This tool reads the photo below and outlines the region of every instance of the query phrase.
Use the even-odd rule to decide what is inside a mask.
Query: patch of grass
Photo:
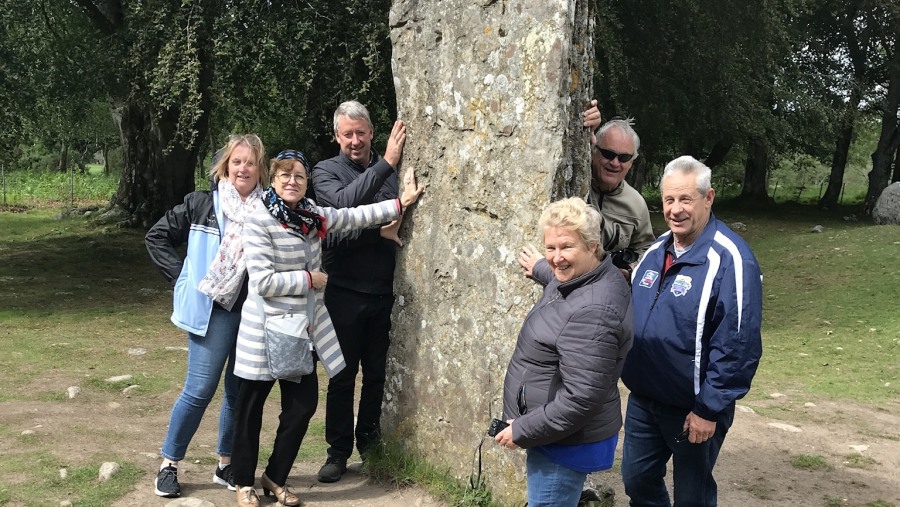
[[[384,441],[381,445],[374,447],[367,455],[365,467],[370,477],[375,481],[393,483],[401,487],[416,484],[425,488],[430,494],[455,506],[464,507],[500,507],[499,503],[494,501],[490,491],[485,484],[480,484],[474,489],[458,481],[447,472],[427,463],[425,459],[405,451],[398,442]]]
[[[792,459],[791,463],[795,468],[811,471],[830,471],[834,469],[821,455],[799,455]]]
[[[774,491],[774,489],[768,481],[763,477],[757,477],[753,482],[744,488],[749,493],[754,497],[761,500],[770,500]]]
[[[871,468],[875,465],[881,465],[878,461],[868,456],[857,453],[846,455],[844,463],[846,467],[853,468],[867,469]]]
[[[10,205],[23,205],[33,208],[56,208],[73,205],[78,206],[105,204],[116,191],[119,183],[119,175],[104,175],[101,166],[90,167],[86,175],[76,170],[74,174],[51,171],[46,172],[34,171],[10,171],[6,173],[6,203]]]
[[[875,500],[877,501],[870,502],[865,505],[868,507],[897,507],[895,503],[879,500]]]
[[[750,243],[763,271],[763,328],[764,352],[753,390],[782,391],[791,384],[813,394],[875,403],[900,396],[900,364],[889,359],[900,353],[900,315],[892,308],[900,293],[896,285],[900,272],[900,226],[873,226],[869,223],[844,221],[843,217],[856,212],[850,207],[827,212],[798,206],[777,206],[770,209],[747,210],[730,203],[719,206],[718,201],[713,211],[728,224],[739,220],[748,226],[739,233]],[[816,234],[808,232],[814,225],[823,225],[825,232]]]
[[[92,507],[108,505],[121,496],[143,475],[143,471],[134,464],[120,461],[121,469],[106,482],[101,482],[98,475],[100,466],[106,459],[73,466],[61,459],[50,454],[41,452],[7,453],[0,462],[0,478],[19,476],[28,480],[1,480],[5,484],[0,492],[0,501],[14,505],[58,505],[61,500],[69,500],[76,506]],[[67,469],[66,479],[60,477],[59,469]]]
[[[839,507],[844,506],[846,502],[842,498],[829,495],[824,495],[824,502],[826,507]]]

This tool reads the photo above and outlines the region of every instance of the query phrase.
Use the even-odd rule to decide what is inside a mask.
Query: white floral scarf
[[[262,191],[258,185],[243,201],[231,181],[223,178],[218,181],[219,202],[225,215],[228,219],[228,224],[223,232],[218,251],[207,273],[198,286],[198,290],[226,308],[230,308],[240,291],[246,266],[243,254],[242,232],[246,218],[258,207],[262,206]]]

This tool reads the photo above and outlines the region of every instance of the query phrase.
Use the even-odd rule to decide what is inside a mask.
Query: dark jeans
[[[628,401],[625,423],[625,436],[623,446],[622,475],[626,493],[632,507],[671,507],[669,495],[664,482],[667,462],[673,458],[674,499],[676,507],[691,507],[695,506],[712,507],[717,505],[717,485],[712,474],[718,455],[734,416],[734,404],[720,416],[716,423],[716,432],[708,441],[695,445],[687,441],[676,443],[675,436],[681,433],[686,418],[690,411],[631,394]]]
[[[318,401],[318,379],[315,370],[312,374],[304,376],[299,383],[279,379],[281,395],[281,411],[272,453],[264,473],[278,485],[284,485],[288,477],[311,419],[316,410]],[[232,463],[235,484],[241,486],[252,486],[255,482],[255,474],[259,453],[259,445],[264,403],[276,381],[254,381],[241,379],[234,416],[235,424]]]
[[[380,438],[380,419],[385,380],[386,359],[390,341],[391,315],[394,299],[392,294],[376,295],[362,293],[328,284],[325,291],[324,301],[332,320],[346,363],[346,368],[329,380],[326,402],[326,440],[329,445],[328,456],[348,459],[352,453],[354,440],[353,411],[356,377],[362,365],[362,384],[355,433],[357,449],[362,453]]]

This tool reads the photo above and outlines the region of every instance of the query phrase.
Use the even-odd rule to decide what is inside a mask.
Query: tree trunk
[[[156,120],[150,108],[131,102],[122,108],[119,125],[122,141],[124,166],[118,189],[113,199],[113,205],[125,214],[119,221],[124,225],[148,227],[174,205],[182,201],[184,195],[194,190],[194,175],[193,170],[197,163],[198,143],[189,148],[177,143],[170,146],[177,129],[178,111],[168,111]],[[207,122],[203,121],[197,127],[198,139],[207,135]]]
[[[828,185],[825,192],[819,202],[820,207],[826,209],[836,206],[842,189],[844,174],[847,162],[849,149],[852,141],[854,124],[855,112],[850,112],[847,119],[838,134],[833,155]]]
[[[891,178],[891,165],[895,156],[898,124],[897,115],[900,110],[900,51],[896,47],[890,66],[889,82],[883,111],[881,132],[877,146],[871,157],[873,165],[868,177],[869,184],[864,204],[864,214],[871,215],[877,200]],[[900,14],[896,14],[895,19],[895,43],[900,42]]]
[[[745,172],[742,190],[740,199],[759,202],[772,202],[771,198],[767,195],[767,176],[769,160],[768,146],[765,141],[759,141],[755,140],[750,142],[748,149],[748,154],[745,165]]]
[[[68,145],[66,142],[62,142],[59,157],[57,170],[62,173],[66,173],[68,166]]]
[[[706,165],[711,169],[719,165],[723,162],[733,146],[733,141],[729,139],[724,140],[719,140],[714,146],[707,157],[705,158],[704,163]]]
[[[110,173],[109,154],[109,150],[108,145],[105,141],[101,146],[101,150],[104,161],[104,175],[108,177]]]
[[[893,172],[893,176],[891,180],[892,183],[900,181],[900,146],[895,146],[895,155]]]

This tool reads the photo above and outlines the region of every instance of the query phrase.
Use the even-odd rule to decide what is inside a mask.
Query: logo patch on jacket
[[[690,290],[692,285],[692,281],[691,277],[684,275],[678,274],[672,286],[671,291],[675,297],[683,296]]]
[[[643,275],[640,282],[640,286],[648,288],[652,287],[655,282],[659,276],[659,272],[651,270],[647,270]]]

